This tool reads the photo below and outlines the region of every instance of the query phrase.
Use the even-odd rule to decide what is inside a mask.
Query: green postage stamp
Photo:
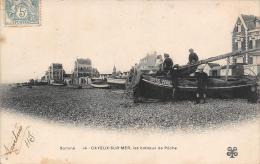
[[[5,25],[15,26],[18,25],[39,25],[40,23],[40,0],[7,0],[3,1],[5,2]]]

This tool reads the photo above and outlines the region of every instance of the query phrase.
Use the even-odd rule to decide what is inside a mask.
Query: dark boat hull
[[[166,99],[172,98],[179,99],[195,98],[195,93],[197,89],[196,84],[196,78],[183,78],[178,80],[179,83],[177,87],[173,87],[174,82],[170,80],[163,77],[155,77],[144,75],[140,81],[140,84],[137,89],[139,90],[137,95],[145,98]],[[209,97],[214,97],[225,98],[234,97],[247,98],[251,93],[251,88],[257,86],[256,82],[246,78],[238,80],[234,79],[228,82],[224,82],[224,80],[220,78],[210,78],[208,86],[207,93]]]
[[[171,84],[162,84],[154,81],[152,81],[145,79],[141,79],[140,85],[141,93],[140,95],[143,97],[147,98],[164,99],[168,99],[172,97],[173,93],[173,88]],[[168,82],[170,83],[170,81]]]
[[[91,79],[92,83],[90,85],[94,88],[105,89],[109,89],[110,87],[111,86],[107,83],[107,79],[100,79],[98,78],[94,79],[95,78]]]

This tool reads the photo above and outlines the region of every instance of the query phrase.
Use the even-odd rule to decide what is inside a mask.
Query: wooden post
[[[225,80],[227,83],[229,70],[230,61],[230,57],[227,58],[226,72]]]
[[[52,79],[54,79],[54,68],[52,63]]]
[[[76,60],[77,73],[77,77],[76,81],[77,79],[77,83],[79,86],[79,76],[78,69],[79,71],[78,66],[78,57]]]
[[[62,82],[64,80],[63,69],[64,68],[61,69],[62,75]]]

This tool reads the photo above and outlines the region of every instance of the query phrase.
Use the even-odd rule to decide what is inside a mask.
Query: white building
[[[226,65],[221,67],[220,72],[220,76],[226,76],[226,74],[229,76],[240,76],[244,74],[243,65],[241,64],[237,64],[233,65],[229,65],[227,70],[227,66]],[[228,70],[228,75],[227,73]]]
[[[62,64],[58,63],[53,63],[49,66],[48,70],[45,75],[46,81],[51,84],[54,83],[62,83],[64,79],[64,74],[65,72],[63,68]]]
[[[242,50],[242,51],[247,50],[258,48],[260,48],[260,17],[252,15],[240,15],[237,20],[232,34],[232,49],[233,51]],[[233,64],[238,63],[244,63],[244,73],[247,74],[260,74],[260,51],[258,51],[253,53],[249,53],[244,56],[233,58]]]
[[[156,53],[158,52],[153,52],[152,54],[148,54],[143,58],[140,60],[138,67],[140,70],[144,72],[157,71],[159,70],[159,67],[156,62],[158,54]]]
[[[92,65],[91,60],[87,58],[88,59],[79,58],[81,59],[76,59],[73,72],[72,75],[72,83],[75,84],[82,84],[89,83],[89,77],[93,76],[92,75]]]
[[[203,72],[207,73],[208,76],[212,76],[212,71],[211,71],[213,67],[220,66],[219,64],[215,63],[207,63],[204,68],[203,71]]]

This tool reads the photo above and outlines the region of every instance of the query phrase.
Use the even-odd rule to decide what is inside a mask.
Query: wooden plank
[[[184,65],[179,67],[180,71],[182,69],[188,68],[193,66],[197,66],[203,64],[207,64],[207,63],[223,59],[230,57],[238,56],[242,56],[244,54],[257,51],[260,51],[260,48],[256,48],[258,49],[252,49],[244,51],[237,51],[224,54],[213,57],[211,57],[207,59],[198,61],[197,63]]]

